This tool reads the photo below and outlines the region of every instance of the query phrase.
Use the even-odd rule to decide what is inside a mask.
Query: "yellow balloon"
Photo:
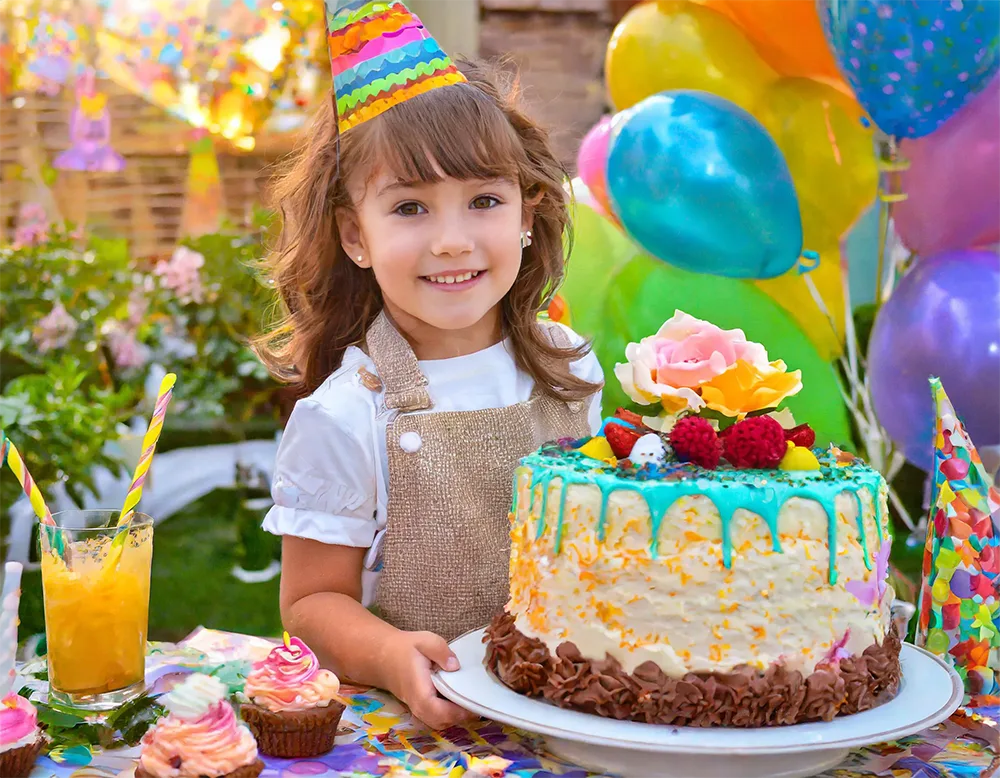
[[[824,83],[804,78],[783,78],[770,85],[764,92],[753,112],[768,130],[784,155],[790,169],[799,200],[805,234],[821,241],[820,245],[830,245],[846,232],[875,198],[877,187],[877,170],[872,128],[863,124],[863,112],[855,99]]]
[[[751,112],[758,103],[763,89],[776,78],[775,72],[762,60],[737,26],[723,15],[709,8],[682,0],[658,0],[640,4],[629,11],[615,29],[608,45],[606,60],[606,76],[611,99],[619,110],[627,108],[656,93],[672,89],[698,89],[716,94]]]
[[[832,360],[841,354],[843,350],[845,311],[843,281],[839,250],[835,247],[816,249],[821,257],[817,267],[806,274],[799,275],[795,269],[773,279],[759,280],[752,282],[789,312],[823,358]],[[808,285],[811,281],[833,320],[833,324],[817,303]]]

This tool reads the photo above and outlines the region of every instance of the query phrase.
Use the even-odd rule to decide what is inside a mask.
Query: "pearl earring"
[[[520,245],[522,249],[524,249],[532,244],[532,234],[530,230],[521,232]]]
[[[359,255],[356,260],[356,264],[360,266],[362,266],[363,259],[363,255]]]

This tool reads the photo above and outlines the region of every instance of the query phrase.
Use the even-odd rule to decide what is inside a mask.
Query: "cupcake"
[[[29,700],[12,692],[5,697],[0,705],[0,776],[7,778],[24,778],[28,776],[43,745],[43,741],[37,722],[36,710]]]
[[[240,707],[241,716],[253,732],[263,754],[279,757],[294,758],[318,756],[333,748],[344,706],[338,701],[339,683],[337,676],[328,670],[320,669],[317,657],[299,638],[290,638],[286,631],[283,645],[276,648],[263,660],[255,664],[247,679],[243,694],[245,701]]]
[[[140,758],[135,778],[256,778],[263,770],[264,764],[258,757],[257,745],[249,729],[238,721],[227,699],[228,688],[219,680],[203,674],[193,674],[164,697],[162,701],[169,713],[142,737]]]

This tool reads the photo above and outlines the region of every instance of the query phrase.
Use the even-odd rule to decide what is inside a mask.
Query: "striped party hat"
[[[462,82],[466,80],[416,16],[399,0],[326,0],[328,38],[340,133],[347,130],[414,96],[438,87]]]

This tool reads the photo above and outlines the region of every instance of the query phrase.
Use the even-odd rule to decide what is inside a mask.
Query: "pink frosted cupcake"
[[[12,692],[6,696],[0,704],[0,776],[15,778],[24,778],[28,776],[43,745],[43,740],[37,722],[36,710],[29,700]]]
[[[340,685],[337,676],[329,670],[321,669],[314,653],[299,638],[290,638],[286,631],[283,645],[276,648],[263,660],[255,664],[247,680],[243,694],[246,701],[240,707],[241,715],[254,734],[263,754],[287,758],[301,758],[321,755],[333,749],[339,723],[345,708],[338,698]]]
[[[250,730],[238,721],[227,699],[227,688],[219,679],[195,673],[165,696],[163,702],[169,713],[144,735],[136,778],[257,778],[265,766],[258,756],[257,745]]]

